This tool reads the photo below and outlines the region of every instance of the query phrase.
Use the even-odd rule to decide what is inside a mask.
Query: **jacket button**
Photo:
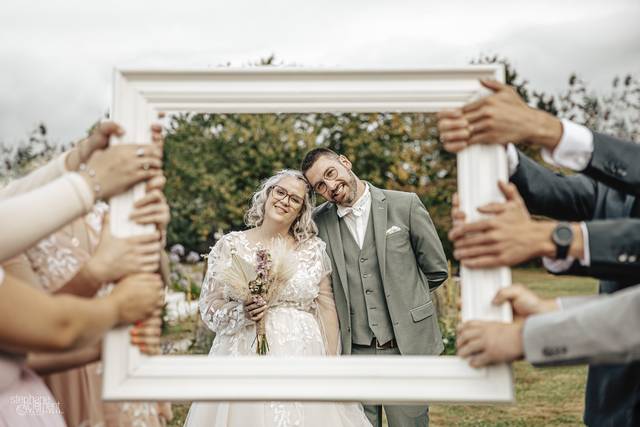
[[[369,294],[373,293],[373,291],[369,289],[367,289],[366,291],[365,289],[365,294],[369,295]]]
[[[636,255],[630,255],[628,258],[628,262],[632,263],[636,262],[637,258]]]
[[[547,357],[551,357],[561,355],[566,353],[566,347],[562,346],[558,346],[560,347],[544,347],[542,351],[543,355]]]
[[[618,261],[622,263],[626,262],[628,258],[628,255],[625,253],[621,254],[620,254],[618,258]]]
[[[365,258],[360,258],[360,262],[363,263],[368,259]]]
[[[363,276],[363,278],[368,278],[369,276],[369,274],[368,273],[364,273]]]

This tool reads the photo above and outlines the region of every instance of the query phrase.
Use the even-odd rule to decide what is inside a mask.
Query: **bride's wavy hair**
[[[317,235],[318,230],[312,216],[315,203],[315,196],[309,183],[302,173],[296,170],[286,169],[278,172],[271,177],[263,180],[257,192],[252,196],[251,205],[244,218],[245,224],[249,227],[256,227],[262,225],[264,219],[266,202],[274,186],[278,184],[284,177],[293,177],[298,179],[305,184],[305,195],[303,204],[297,218],[293,222],[288,232],[293,236],[297,243],[301,243]]]

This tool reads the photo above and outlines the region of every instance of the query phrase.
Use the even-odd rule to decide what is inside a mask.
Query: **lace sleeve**
[[[216,243],[208,256],[208,265],[207,272],[202,285],[199,301],[199,306],[201,317],[205,324],[213,331],[218,334],[231,335],[253,323],[245,317],[242,303],[237,301],[233,301],[225,297],[224,287],[226,286],[218,278],[221,272],[231,265],[230,247],[228,242],[229,238],[225,236]]]
[[[331,275],[332,271],[331,261],[330,258],[327,253],[323,248],[322,253],[322,275],[323,277],[329,275]]]
[[[341,346],[339,330],[339,325],[335,301],[332,290],[331,277],[331,261],[326,252],[326,246],[323,241],[318,243],[317,248],[316,260],[320,265],[320,273],[319,293],[316,299],[317,308],[316,313],[316,318],[319,324],[327,355],[332,356],[340,355],[341,350]]]

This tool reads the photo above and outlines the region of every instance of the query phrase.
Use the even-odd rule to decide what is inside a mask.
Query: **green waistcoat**
[[[339,220],[341,239],[343,244],[349,294],[352,336],[352,342],[361,345],[370,345],[374,336],[381,343],[385,343],[394,338],[393,328],[384,294],[376,249],[372,217],[370,213],[363,243],[363,249],[359,248],[343,218]]]

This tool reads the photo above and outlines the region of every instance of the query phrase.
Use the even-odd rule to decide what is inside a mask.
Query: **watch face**
[[[564,245],[569,245],[571,242],[573,236],[573,232],[569,226],[559,225],[554,231],[554,239],[557,244]]]

